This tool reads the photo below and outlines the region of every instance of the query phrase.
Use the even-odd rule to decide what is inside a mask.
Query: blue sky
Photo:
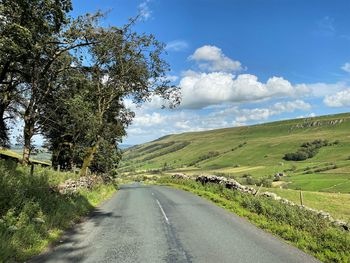
[[[99,10],[108,12],[108,17],[103,23],[107,25],[124,25],[128,18],[140,12],[144,19],[136,27],[136,31],[154,34],[157,39],[167,44],[167,53],[166,58],[172,69],[168,77],[181,87],[183,95],[183,104],[176,110],[161,110],[159,97],[137,109],[130,101],[124,102],[137,113],[134,122],[129,128],[124,143],[136,144],[155,139],[166,134],[254,124],[283,119],[329,114],[348,111],[350,106],[350,63],[350,33],[350,1],[344,0],[171,0],[73,0],[74,7],[73,16]]]

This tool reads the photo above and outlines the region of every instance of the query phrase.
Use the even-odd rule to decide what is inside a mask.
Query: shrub
[[[300,149],[297,152],[293,153],[286,153],[283,158],[284,160],[291,161],[302,161],[313,157],[317,154],[319,149],[323,147],[328,146],[335,144],[335,142],[331,144],[326,140],[315,140],[311,142],[306,142],[302,144]]]

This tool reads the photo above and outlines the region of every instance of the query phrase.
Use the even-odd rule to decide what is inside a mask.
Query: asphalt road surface
[[[141,262],[198,262],[223,263],[227,262],[246,263],[304,262],[308,263],[319,262],[312,257],[289,245],[283,241],[257,228],[243,219],[236,216],[193,194],[183,191],[161,186],[146,186],[139,184],[123,185],[114,197],[102,205],[86,220],[67,232],[58,245],[46,253],[34,258],[31,262],[128,262],[132,263]]]

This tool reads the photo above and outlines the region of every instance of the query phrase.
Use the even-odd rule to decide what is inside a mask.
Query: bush
[[[286,153],[283,158],[284,160],[291,161],[302,161],[313,157],[317,154],[319,149],[323,147],[332,145],[337,144],[340,142],[329,143],[327,140],[315,140],[311,142],[306,142],[302,144],[300,149],[297,152],[293,153]]]

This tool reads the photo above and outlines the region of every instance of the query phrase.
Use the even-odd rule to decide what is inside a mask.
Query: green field
[[[191,175],[208,174],[214,174],[232,177],[245,184],[255,184],[259,185],[262,179],[272,182],[273,188],[281,192],[290,189],[307,191],[311,192],[349,194],[350,192],[350,113],[331,115],[312,118],[289,120],[257,125],[187,133],[165,136],[154,141],[126,149],[119,170],[122,174],[148,172],[156,170],[168,173],[180,172]],[[329,145],[320,148],[317,154],[311,158],[301,161],[287,161],[283,158],[286,153],[293,153],[301,149],[301,145],[316,140],[327,140]],[[321,201],[314,207],[322,209],[326,207],[326,200],[330,200],[335,197],[331,195],[317,195],[317,198],[322,196]],[[273,182],[275,173],[284,173],[279,182]],[[350,218],[348,214],[333,212],[337,209],[331,209],[333,213],[343,218]],[[251,181],[246,181],[248,176]]]

